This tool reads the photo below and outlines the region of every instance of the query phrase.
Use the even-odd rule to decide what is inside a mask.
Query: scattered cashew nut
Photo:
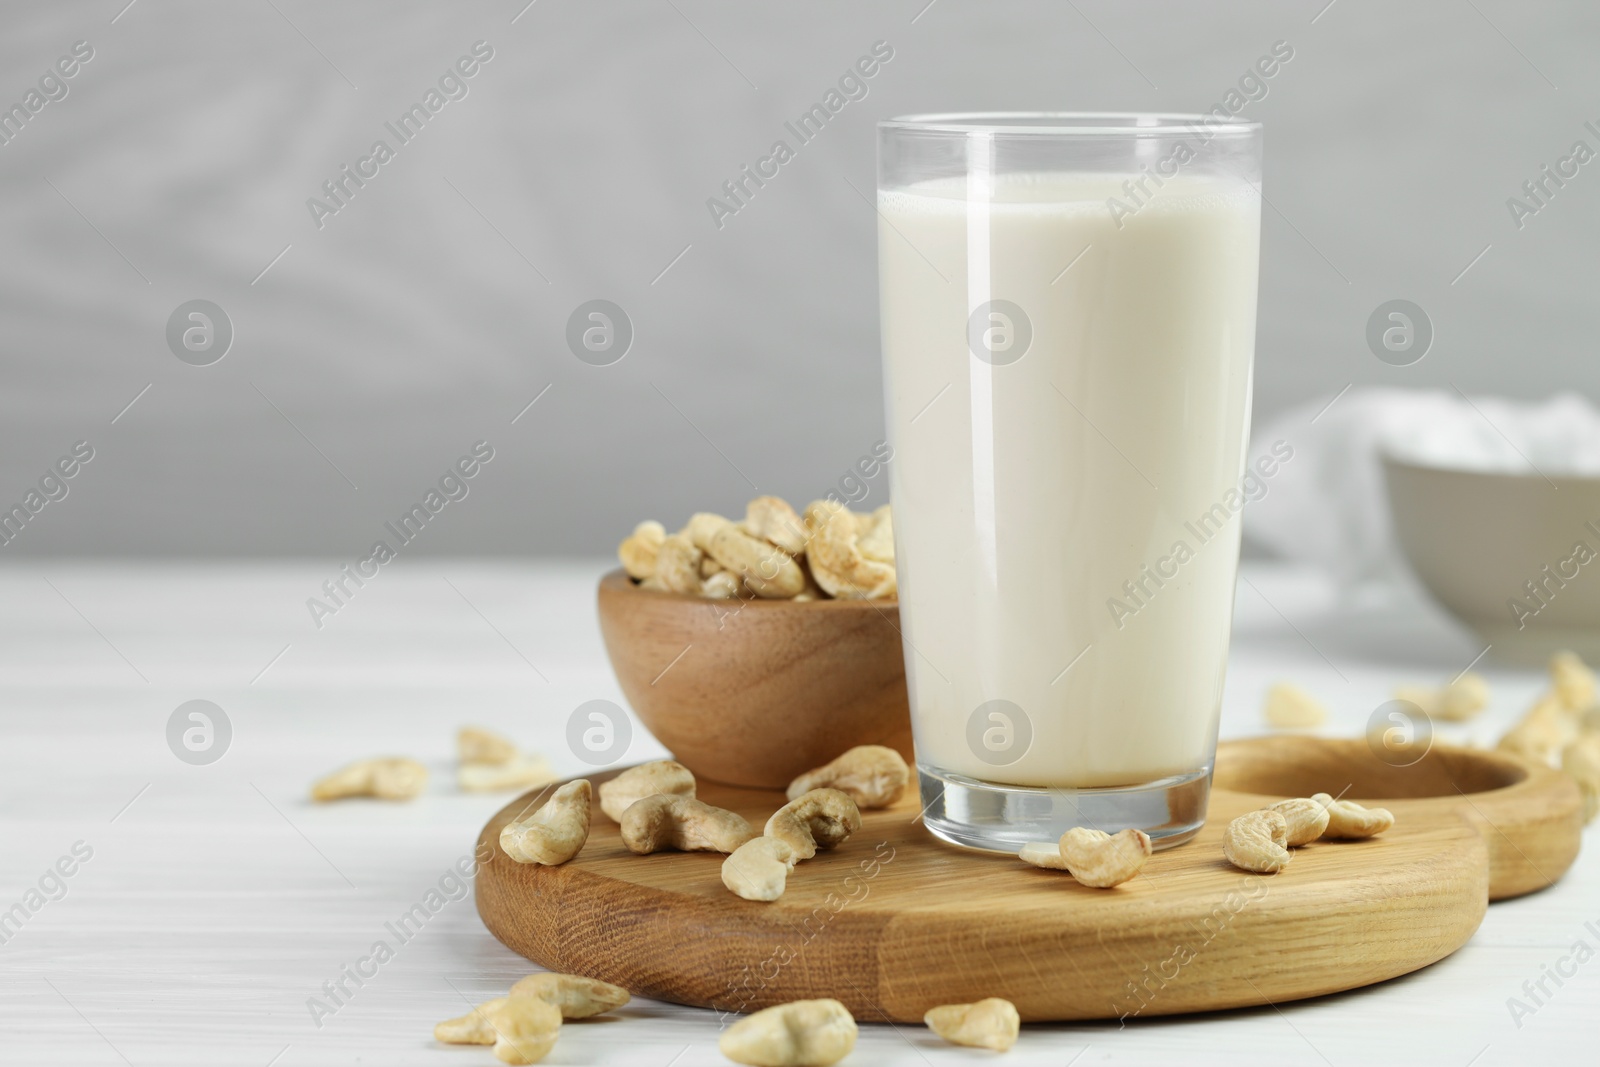
[[[1562,760],[1563,770],[1576,780],[1583,798],[1585,823],[1593,821],[1600,810],[1600,733],[1586,732],[1564,749]]]
[[[1322,725],[1329,715],[1323,704],[1302,688],[1290,683],[1277,683],[1268,690],[1264,707],[1264,715],[1269,724],[1279,729],[1308,729]]]
[[[1489,690],[1486,680],[1478,673],[1468,672],[1442,687],[1434,688],[1423,686],[1402,686],[1395,689],[1394,697],[1417,705],[1425,714],[1440,721],[1461,722],[1473,718],[1489,704]]]
[[[413,759],[395,757],[363,760],[353,763],[318,780],[312,787],[312,798],[318,802],[354,797],[373,797],[386,800],[409,800],[420,794],[425,787],[428,776],[427,768]]]
[[[517,750],[515,744],[500,734],[481,727],[467,726],[460,729],[457,736],[458,758],[461,763],[490,764],[507,764],[517,756]]]
[[[799,861],[815,856],[818,849],[831,849],[842,843],[861,826],[861,816],[856,804],[847,794],[835,789],[823,788],[810,791],[786,804],[771,816],[765,826],[764,835],[780,839],[790,846]]]
[[[855,1021],[843,1004],[833,998],[790,1002],[759,1011],[731,1025],[719,1039],[719,1050],[732,1061],[754,1067],[830,1067],[848,1055],[854,1047],[858,1031]]]
[[[1286,823],[1286,842],[1288,846],[1300,846],[1319,839],[1328,828],[1331,814],[1328,807],[1320,801],[1309,798],[1295,798],[1278,802],[1269,806],[1269,810],[1274,811],[1282,815]]]
[[[503,1006],[507,998],[503,997],[489,1000],[479,1005],[466,1015],[441,1022],[435,1025],[433,1032],[435,1039],[443,1043],[462,1044],[493,1045],[496,1040],[494,1029],[489,1020],[489,1014]]]
[[[1322,836],[1329,839],[1360,839],[1370,837],[1390,829],[1396,820],[1391,812],[1382,808],[1367,808],[1353,801],[1335,800],[1327,793],[1317,793],[1310,799],[1327,807],[1329,822]]]
[[[1138,874],[1152,853],[1151,839],[1143,830],[1125,829],[1114,835],[1090,828],[1076,827],[1065,832],[1060,839],[1059,850],[1066,869],[1083,885],[1095,888],[1110,888],[1128,880]]]
[[[627,991],[615,985],[594,979],[568,974],[547,972],[528,975],[511,986],[509,997],[533,996],[557,1008],[564,1020],[588,1018],[624,1006],[631,998]]]
[[[889,807],[901,796],[910,780],[910,771],[903,757],[894,749],[878,745],[862,745],[850,749],[829,763],[797,777],[788,785],[787,796],[791,801],[814,789],[826,787],[836,789],[851,797],[861,809],[875,809]]]
[[[534,755],[499,764],[481,763],[463,763],[458,770],[458,784],[462,790],[470,792],[490,792],[532,788],[550,783],[558,777],[548,762],[542,757]]]
[[[579,853],[587,839],[590,820],[591,784],[587,779],[578,779],[560,787],[532,814],[506,824],[500,834],[500,846],[515,862],[557,865],[567,862]]]
[[[1067,866],[1059,844],[1055,842],[1030,842],[1025,844],[1019,852],[1018,857],[1025,862],[1040,868],[1067,871]]]
[[[1577,729],[1560,697],[1552,693],[1541,697],[1525,715],[1497,743],[1497,749],[1511,752],[1537,762],[1548,764],[1559,754],[1575,735]]]
[[[1573,713],[1583,712],[1596,703],[1596,676],[1578,655],[1570,651],[1561,651],[1552,656],[1548,668],[1554,691],[1566,710]]]
[[[537,1063],[552,1049],[559,1034],[562,1019],[560,1010],[537,996],[507,996],[497,1007],[486,1012],[488,1021],[495,1034],[494,1055],[506,1064],[521,1065]]]
[[[692,772],[682,764],[671,760],[657,760],[629,768],[598,787],[597,791],[602,812],[614,821],[620,823],[624,814],[631,805],[645,797],[659,794],[695,797],[696,783]]]
[[[935,1034],[953,1044],[969,1047],[984,1048],[1002,1052],[1008,1050],[1017,1040],[1020,1028],[1020,1017],[1016,1008],[1010,1001],[1000,998],[987,998],[976,1003],[946,1005],[933,1008],[925,1014],[924,1021]]]
[[[749,823],[737,813],[706,804],[690,796],[657,794],[642,798],[627,808],[621,820],[621,838],[627,849],[638,854],[647,854],[662,850],[731,852],[756,835]]]
[[[785,890],[787,877],[798,861],[794,851],[788,843],[775,837],[761,836],[747,841],[732,852],[722,864],[721,877],[724,885],[738,896],[746,900],[766,902],[777,900]]]
[[[1235,867],[1258,873],[1275,873],[1289,863],[1291,857],[1287,849],[1287,821],[1281,813],[1264,809],[1247,813],[1232,820],[1223,833],[1223,850],[1226,857]]]

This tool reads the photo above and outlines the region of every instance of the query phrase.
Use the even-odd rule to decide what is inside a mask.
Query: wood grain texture
[[[1033,869],[1012,858],[960,851],[935,842],[914,820],[920,804],[909,796],[892,810],[864,813],[864,828],[844,846],[798,866],[782,899],[772,905],[743,901],[721,886],[719,854],[631,855],[620,843],[616,826],[597,814],[586,847],[576,860],[554,869],[515,864],[498,851],[499,827],[541,798],[523,797],[492,818],[482,834],[495,857],[478,872],[477,905],[488,928],[508,946],[547,967],[603,978],[646,996],[727,1011],[747,1011],[798,998],[836,996],[860,1019],[918,1020],[933,1005],[1002,995],[1029,1021],[1174,1014],[1282,1002],[1370,984],[1424,967],[1458,949],[1480,925],[1490,893],[1491,851],[1484,831],[1462,815],[1459,798],[1406,799],[1394,830],[1368,842],[1320,842],[1297,851],[1291,865],[1275,877],[1248,874],[1225,863],[1219,843],[1226,821],[1271,799],[1270,784],[1287,786],[1279,796],[1342,791],[1359,769],[1373,782],[1404,785],[1405,775],[1368,768],[1350,743],[1278,738],[1225,745],[1221,759],[1231,782],[1251,791],[1214,790],[1208,823],[1192,843],[1154,856],[1141,876],[1111,891],[1087,889],[1062,873]],[[1513,840],[1528,830],[1517,818],[1567,801],[1560,782],[1532,774],[1471,798]],[[1417,773],[1413,795],[1437,788],[1439,767],[1456,766],[1460,780],[1495,784],[1517,768],[1458,749]],[[702,799],[740,812],[758,826],[783,800],[777,793],[705,784]],[[1575,852],[1578,827],[1558,820],[1547,832],[1567,835]],[[1304,757],[1305,777],[1286,769],[1285,753]],[[1553,847],[1545,873],[1558,878]]]
[[[862,744],[886,744],[912,759],[911,733],[897,602],[849,600],[785,601],[719,601],[641,589],[618,569],[604,576],[598,590],[599,619],[606,649],[624,695],[653,735],[700,778],[756,788],[784,788],[796,775],[824,763],[847,748]]]
[[[1388,807],[1403,822],[1448,810],[1472,824],[1485,840],[1490,866],[1490,900],[1508,899],[1547,887],[1561,877],[1577,858],[1583,824],[1581,796],[1575,783],[1560,771],[1504,752],[1435,745],[1410,766],[1392,766],[1376,758],[1365,740],[1336,740],[1284,735],[1220,744],[1214,780],[1218,789],[1269,796],[1288,795],[1309,782],[1330,783],[1321,789],[1356,801]]]

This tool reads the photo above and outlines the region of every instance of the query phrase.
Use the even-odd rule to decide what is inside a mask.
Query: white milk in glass
[[[902,621],[918,760],[926,768],[1003,784],[1086,788],[1140,785],[1205,769],[1211,759],[1225,670],[1239,539],[1237,496],[1246,442],[1258,275],[1259,195],[1246,181],[1178,174],[1140,207],[1128,198],[1122,175],[1018,175],[988,178],[983,185],[938,181],[880,193],[880,282]],[[973,716],[993,700],[1020,708],[1032,739],[1003,765],[973,742]],[[969,341],[969,318],[987,302],[1010,302],[978,323],[992,357],[978,359]],[[1113,218],[1109,197],[1134,209]]]

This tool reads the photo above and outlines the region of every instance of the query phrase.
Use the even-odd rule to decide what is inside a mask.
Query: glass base
[[[1211,768],[1132,787],[1086,789],[1044,788],[992,784],[918,764],[918,773],[926,827],[941,840],[964,848],[1014,854],[1029,842],[1055,842],[1068,829],[1081,826],[1114,833],[1131,827],[1146,831],[1157,851],[1190,841],[1203,825],[1211,781]]]

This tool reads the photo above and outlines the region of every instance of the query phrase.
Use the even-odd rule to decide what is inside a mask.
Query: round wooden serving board
[[[477,875],[477,903],[486,927],[508,946],[545,967],[611,981],[638,995],[736,1013],[823,995],[840,999],[860,1021],[917,1021],[932,1006],[998,996],[1013,1001],[1026,1021],[1146,1016],[1260,1005],[1355,988],[1417,970],[1453,952],[1474,934],[1490,900],[1546,886],[1563,874],[1576,855],[1582,816],[1577,789],[1563,774],[1500,754],[1439,747],[1410,768],[1392,768],[1373,757],[1365,742],[1279,737],[1221,745],[1207,824],[1194,841],[1154,856],[1139,877],[1110,891],[1082,887],[1064,872],[1035,869],[1012,858],[957,850],[934,840],[916,821],[920,805],[911,794],[890,810],[865,812],[863,828],[841,847],[798,865],[777,903],[748,902],[733,895],[720,882],[721,853],[628,853],[614,824],[595,807],[590,837],[579,857],[557,868],[514,863],[497,846],[503,824],[541,802],[548,789],[518,799],[489,820],[480,837],[494,853]],[[1384,803],[1398,816],[1393,830],[1367,842],[1321,842],[1296,850],[1292,864],[1272,877],[1245,873],[1224,860],[1219,839],[1229,819],[1277,798],[1320,791]],[[700,799],[742,813],[757,829],[784,800],[780,793],[701,783]]]

